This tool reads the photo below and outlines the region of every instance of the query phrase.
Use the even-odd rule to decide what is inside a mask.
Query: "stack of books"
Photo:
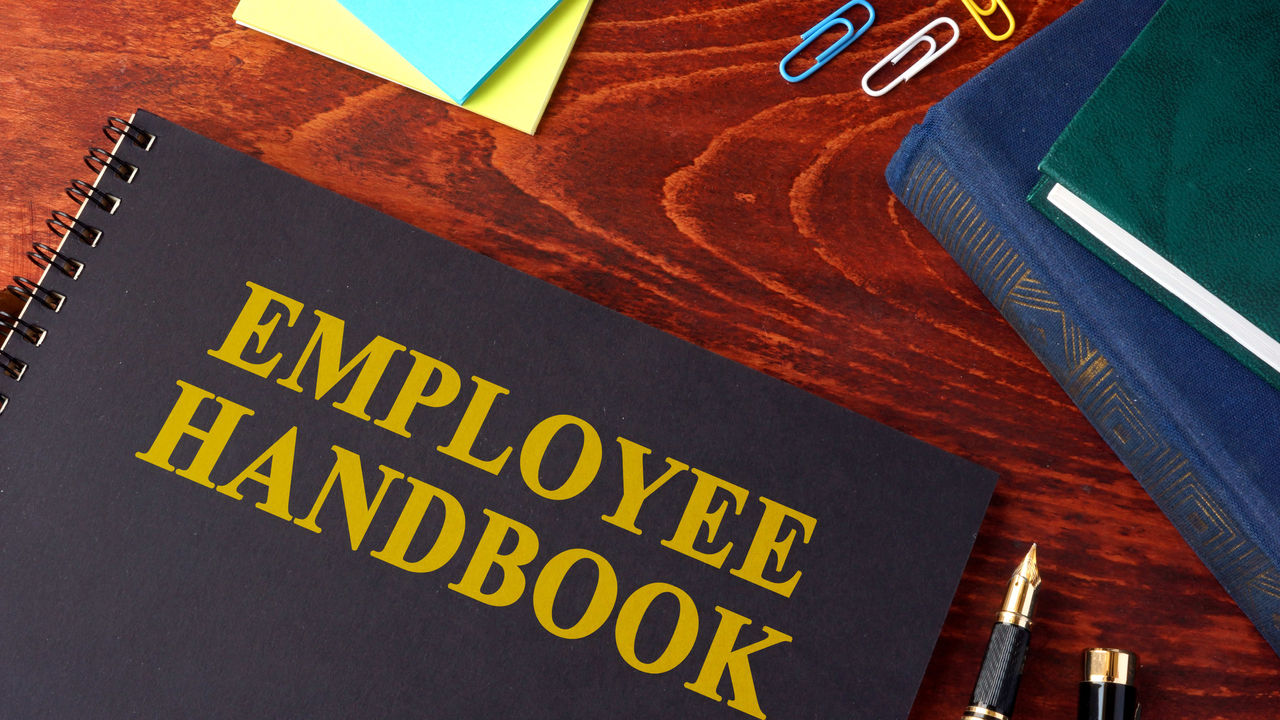
[[[232,15],[238,23],[531,134],[536,130],[590,7],[591,0],[452,0],[424,3],[407,0],[241,0]]]
[[[1280,145],[1274,139],[1280,99],[1274,76],[1280,64],[1280,6],[1269,0],[1204,5],[1190,0],[1133,0],[1120,9],[1106,0],[1087,0],[936,105],[906,139],[886,171],[890,187],[957,260],[1026,341],[1275,649],[1280,650],[1280,356]]]

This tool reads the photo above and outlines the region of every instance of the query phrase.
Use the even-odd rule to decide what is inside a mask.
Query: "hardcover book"
[[[111,120],[112,151],[94,151],[99,178],[73,186],[84,207],[50,220],[67,239],[34,248],[45,276],[14,281],[27,306],[2,350],[8,408],[0,416],[0,601],[6,625],[0,648],[0,698],[11,717],[630,718],[846,717],[880,720],[907,716],[994,487],[992,472],[288,175],[140,110],[131,121]]]
[[[1017,331],[1275,649],[1280,650],[1280,445],[1280,393],[1076,242],[1024,200],[1039,177],[1037,165],[1058,136],[1159,7],[1159,0],[1125,2],[1123,13],[1109,0],[1086,0],[1043,31],[1024,42],[931,109],[922,124],[912,129],[887,170],[888,182],[899,198],[945,247]]]
[[[1280,144],[1276,139],[1276,122],[1280,115],[1280,45],[1280,6],[1272,0],[1244,0],[1223,4],[1168,0],[1054,144],[1040,166],[1042,175],[1031,201],[1074,237],[1273,385],[1280,387],[1280,170]]]

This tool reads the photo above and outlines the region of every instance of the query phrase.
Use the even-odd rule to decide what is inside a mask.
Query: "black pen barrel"
[[[993,627],[987,649],[965,719],[976,718],[984,720],[994,717],[992,713],[1006,718],[1011,716],[1031,636],[1029,630],[1018,625],[1006,623],[996,623]]]
[[[1132,686],[1116,683],[1080,682],[1079,689],[1078,720],[1135,720],[1137,711],[1137,693]]]

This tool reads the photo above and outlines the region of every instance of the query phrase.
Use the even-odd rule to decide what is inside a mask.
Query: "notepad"
[[[131,121],[111,120],[120,138],[96,181],[75,186],[92,201],[57,218],[71,230],[55,254],[46,236],[32,250],[44,271],[0,357],[0,434],[0,606],[4,613],[0,690],[5,718],[517,718],[524,720],[823,718],[906,719],[996,482],[996,475],[889,428],[243,155],[141,110]],[[550,232],[530,216],[518,230],[534,240]]]
[[[415,0],[342,0],[343,5],[453,100],[462,104],[557,6],[559,0],[433,0],[426,2]]]
[[[337,0],[241,0],[233,14],[234,20],[245,26],[457,106],[448,95],[358,19]],[[564,0],[460,107],[532,135],[536,131],[590,7],[592,0]]]

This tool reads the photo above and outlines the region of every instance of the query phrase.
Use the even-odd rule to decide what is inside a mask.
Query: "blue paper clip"
[[[870,28],[875,18],[875,11],[867,0],[852,0],[837,10],[803,34],[801,43],[786,55],[779,64],[779,71],[783,78],[790,82],[798,82],[808,77],[826,64],[856,40]],[[838,25],[843,25],[846,33],[825,50],[819,53],[813,65],[798,75],[790,75],[786,69],[789,62],[827,31]],[[869,13],[869,18],[861,27],[855,30],[853,23],[841,15],[855,6],[863,6]]]
[[[958,41],[960,32],[957,24],[948,17],[941,17],[931,22],[883,59],[863,76],[862,85],[864,92],[874,97],[882,96],[900,84],[909,80],[953,46]],[[923,44],[929,46],[924,56],[884,87],[877,90],[870,89],[869,80],[887,64],[895,64],[913,50],[916,46]],[[953,36],[949,41],[940,47],[935,39],[929,34],[932,29],[944,23],[952,28]]]

